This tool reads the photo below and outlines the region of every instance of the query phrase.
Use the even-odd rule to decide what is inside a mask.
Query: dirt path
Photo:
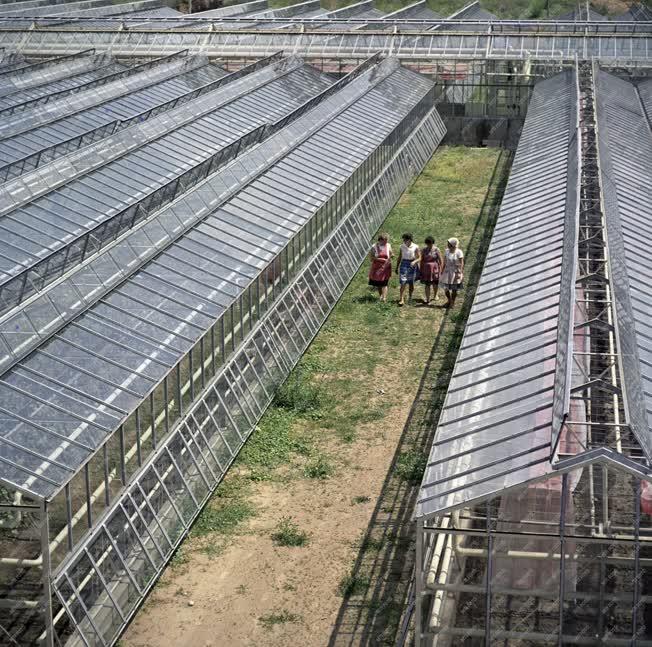
[[[288,391],[266,415],[236,465],[196,523],[193,532],[122,639],[121,647],[210,646],[252,646],[393,644],[404,607],[409,576],[413,499],[424,465],[424,449],[432,433],[465,320],[464,311],[448,312],[438,308],[382,306],[367,296],[366,271],[359,272],[300,365],[295,390]],[[439,241],[456,234],[467,252],[467,278],[472,285],[480,268],[484,226],[492,214],[482,207],[498,155],[497,151],[448,148],[439,152],[384,225],[395,241],[404,228],[411,228],[419,241],[432,232]],[[296,546],[278,545],[279,522],[289,518],[293,528],[306,537]]]
[[[195,646],[326,645],[342,598],[338,591],[339,584],[347,574],[359,549],[357,542],[366,528],[392,459],[393,450],[406,419],[411,399],[405,398],[386,416],[386,432],[380,435],[374,427],[362,430],[355,445],[348,445],[339,458],[351,467],[339,471],[336,478],[316,482],[266,483],[257,488],[252,500],[258,512],[248,525],[247,534],[242,534],[215,560],[201,553],[194,556],[191,566],[182,573],[168,572],[164,578],[165,587],[159,585],[123,641],[125,645],[145,647],[186,644]],[[283,516],[290,516],[311,534],[306,548],[276,546],[269,535]],[[355,497],[365,498],[359,504]]]

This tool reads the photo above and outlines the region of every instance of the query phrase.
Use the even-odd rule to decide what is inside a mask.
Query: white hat
[[[459,244],[459,240],[458,239],[453,237],[453,238],[448,239],[447,243],[450,245],[455,247],[456,246]]]

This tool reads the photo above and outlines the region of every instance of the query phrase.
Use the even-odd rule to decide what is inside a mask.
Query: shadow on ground
[[[467,285],[472,287],[464,292],[464,300],[458,312],[447,312],[431,350],[413,403],[380,495],[354,565],[329,643],[329,647],[395,645],[404,643],[410,616],[414,559],[414,525],[412,517],[425,464],[456,357],[482,268],[511,165],[511,153],[503,151],[497,162],[479,215],[466,250],[467,257],[473,253],[477,258],[472,275],[467,276]]]

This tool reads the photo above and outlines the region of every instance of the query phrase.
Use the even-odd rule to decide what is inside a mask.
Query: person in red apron
[[[425,246],[422,250],[421,254],[420,271],[420,281],[425,287],[425,298],[423,301],[427,306],[431,299],[431,287],[434,292],[434,301],[438,301],[438,288],[442,262],[442,258],[440,250],[435,246],[433,237],[429,236],[425,240]]]
[[[377,243],[372,246],[370,253],[371,267],[369,273],[369,285],[377,288],[381,302],[386,302],[387,298],[388,285],[392,270],[391,264],[392,252],[388,234],[382,232],[378,238]]]

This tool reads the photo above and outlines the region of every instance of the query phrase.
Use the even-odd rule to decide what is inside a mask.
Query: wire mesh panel
[[[54,583],[58,599],[69,608],[69,617],[91,644],[110,643],[121,630],[139,600],[129,597],[139,590],[146,592],[241,448],[280,385],[310,343],[368,251],[369,240],[405,187],[424,165],[444,135],[445,128],[435,110],[424,101],[408,115],[403,125],[387,139],[386,148],[397,152],[384,159],[378,171],[374,165],[360,167],[373,179],[344,219],[262,317],[227,364],[208,384],[171,434],[127,488],[100,525],[102,531],[63,565]],[[110,565],[101,574],[107,586],[97,587],[100,575],[88,557],[89,552]],[[88,586],[70,587],[71,571],[78,582],[88,576]],[[78,622],[74,610],[82,609],[88,621]],[[122,569],[110,570],[119,563]],[[108,547],[106,537],[114,540]],[[412,133],[406,141],[403,133]],[[329,282],[320,280],[328,274]]]

